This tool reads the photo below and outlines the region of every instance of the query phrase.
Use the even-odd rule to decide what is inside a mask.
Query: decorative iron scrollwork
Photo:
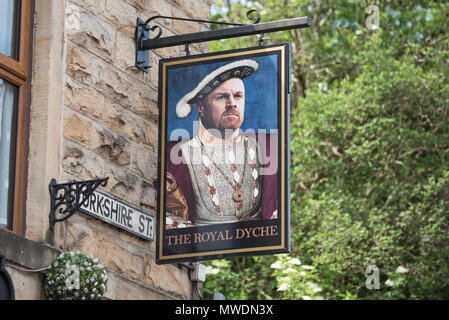
[[[211,24],[233,26],[246,26],[247,24],[234,23],[217,21],[203,20],[185,18],[165,16],[158,15],[149,18],[145,21],[139,19],[137,20],[136,37],[137,42],[136,55],[136,67],[146,72],[150,69],[149,62],[148,52],[146,50],[142,50],[142,42],[145,40],[154,40],[160,38],[162,34],[163,30],[162,26],[156,25],[151,26],[150,24],[153,20],[162,18],[164,19],[188,21],[192,22],[203,23],[207,23]],[[254,8],[246,13],[246,17],[253,22],[250,24],[258,24],[261,18],[260,14]],[[187,55],[190,54],[189,50],[189,46],[190,42],[186,41],[184,44],[186,49],[185,50]],[[151,37],[151,32],[157,31],[157,34],[153,37]]]
[[[50,198],[50,213],[49,217],[51,230],[56,222],[60,222],[68,219],[84,204],[89,200],[89,198],[100,185],[104,187],[106,186],[109,178],[107,178],[84,181],[74,181],[67,183],[57,184],[55,179],[52,179],[49,186]],[[63,217],[57,217],[57,215],[61,216]]]

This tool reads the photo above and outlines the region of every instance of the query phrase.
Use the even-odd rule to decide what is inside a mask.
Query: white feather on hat
[[[210,73],[191,91],[184,96],[176,105],[176,115],[180,118],[186,118],[191,114],[192,110],[191,104],[195,103],[203,98],[220,84],[225,81],[231,78],[238,78],[243,79],[255,72],[258,68],[258,63],[254,60],[246,59],[233,62],[220,67]],[[201,94],[204,89],[208,89],[208,92]],[[213,80],[212,86],[207,86],[212,82]],[[226,72],[235,69],[233,72]],[[241,69],[246,70],[243,73]],[[226,76],[219,77],[224,74]]]

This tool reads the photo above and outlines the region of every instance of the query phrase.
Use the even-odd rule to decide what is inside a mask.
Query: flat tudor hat
[[[186,118],[191,114],[192,110],[191,105],[200,101],[210,93],[222,83],[232,78],[237,78],[244,79],[258,70],[258,63],[254,60],[246,59],[233,62],[222,66],[216,69],[203,78],[199,84],[191,91],[184,96],[176,105],[176,115],[180,118]]]

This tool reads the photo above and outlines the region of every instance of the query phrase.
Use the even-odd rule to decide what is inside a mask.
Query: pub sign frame
[[[159,115],[157,209],[156,244],[156,260],[158,264],[223,258],[232,256],[286,253],[290,252],[290,157],[289,138],[290,94],[290,43],[279,44],[160,60],[158,93]],[[217,118],[207,112],[211,97],[226,100],[239,99],[239,90],[231,85],[243,86],[244,90],[244,105],[239,114],[240,125],[226,110]],[[234,140],[229,152],[227,145],[217,147],[215,136],[208,133],[228,121],[237,126],[240,134],[225,137]],[[230,92],[219,98],[215,93]]]

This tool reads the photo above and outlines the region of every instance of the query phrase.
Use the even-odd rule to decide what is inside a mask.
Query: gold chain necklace
[[[235,191],[232,198],[237,204],[237,208],[240,209],[242,208],[242,202],[244,198],[244,193],[239,189],[241,189],[245,173],[245,169],[247,162],[247,155],[248,141],[244,139],[244,152],[245,150],[244,159],[244,164],[240,180],[241,183],[237,182],[234,185],[227,175],[220,166],[217,165],[210,155],[206,151],[204,143],[198,138],[201,145],[201,151],[203,156],[204,154],[219,171],[226,180],[233,188]],[[238,174],[236,163],[231,164],[231,171]],[[213,193],[214,195],[215,191]]]

